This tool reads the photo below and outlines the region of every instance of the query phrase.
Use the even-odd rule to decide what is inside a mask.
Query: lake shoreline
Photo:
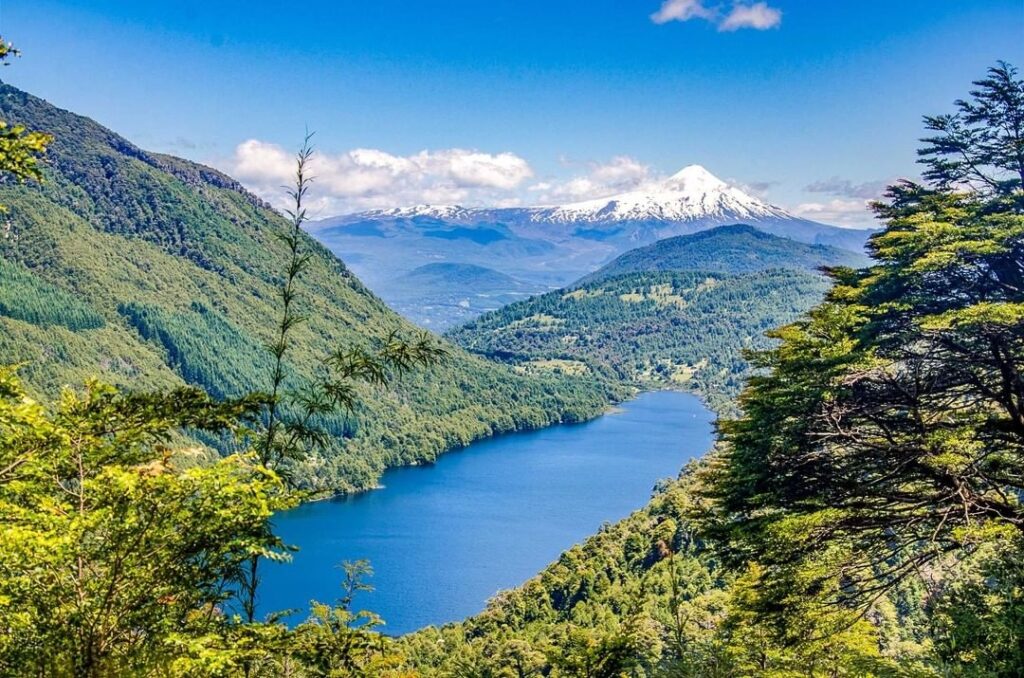
[[[465,450],[478,443],[497,439],[502,437],[543,430],[559,426],[569,426],[577,424],[585,424],[605,416],[619,414],[624,411],[623,405],[633,401],[647,393],[668,392],[690,395],[700,400],[703,406],[715,414],[716,418],[720,416],[708,402],[704,395],[695,390],[690,390],[672,385],[660,387],[648,384],[640,385],[633,384],[629,386],[635,390],[630,396],[622,400],[610,402],[604,409],[588,419],[570,422],[559,420],[542,426],[501,431],[474,439],[463,445],[449,447],[439,453],[434,460],[395,465],[385,467],[381,474],[381,478],[388,472],[396,469],[417,468],[426,468],[436,465],[445,455]],[[305,504],[357,496],[387,488],[379,481],[372,486],[346,491],[329,491],[319,492],[303,500],[301,504]]]
[[[714,415],[695,394],[674,390],[645,391],[599,418],[496,436],[460,449],[474,454],[445,454],[434,463],[392,468],[382,476],[381,491],[332,496],[332,501],[309,502],[274,517],[275,531],[286,543],[299,546],[292,563],[267,568],[262,605],[264,610],[305,609],[309,599],[329,601],[338,597],[341,574],[335,565],[344,560],[370,559],[376,572],[371,582],[378,590],[360,597],[356,607],[373,610],[389,621],[386,633],[399,635],[427,625],[439,625],[477,614],[495,592],[522,584],[567,549],[591,536],[603,524],[620,520],[645,505],[659,480],[676,477],[689,460],[703,455],[712,445]]]

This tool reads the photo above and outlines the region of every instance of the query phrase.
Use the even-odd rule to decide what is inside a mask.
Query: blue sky
[[[997,58],[1024,65],[1024,3],[1020,0],[836,1],[812,0],[584,0],[396,1],[308,0],[304,3],[216,0],[0,0],[0,29],[25,55],[1,74],[5,80],[60,105],[96,119],[145,148],[184,156],[231,171],[257,191],[274,191],[306,126],[317,131],[320,214],[412,202],[525,203],[565,201],[636,187],[694,162],[775,202],[821,220],[850,225],[868,222],[862,203],[886,180],[917,174],[914,156],[922,114],[945,112]]]

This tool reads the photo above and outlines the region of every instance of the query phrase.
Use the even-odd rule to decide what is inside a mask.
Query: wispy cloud
[[[808,219],[842,227],[855,228],[862,228],[874,225],[874,217],[869,205],[869,201],[861,199],[847,199],[837,198],[822,202],[808,202],[802,203],[790,210],[793,214]]]
[[[577,201],[603,197],[640,188],[660,178],[650,167],[631,157],[623,155],[615,157],[605,163],[587,163],[585,172],[564,180],[549,180],[538,182],[527,188],[535,197],[535,202],[546,204]]]
[[[664,0],[660,9],[651,15],[651,20],[658,25],[674,21],[684,22],[696,18],[711,21],[715,19],[717,12],[704,6],[702,0]]]
[[[813,193],[820,193],[849,198],[874,199],[881,197],[887,185],[892,182],[881,180],[877,180],[859,183],[852,182],[851,180],[834,176],[830,178],[814,182],[806,186],[804,190]]]
[[[781,10],[767,6],[767,2],[758,2],[752,5],[735,4],[730,11],[718,25],[719,31],[733,31],[745,28],[749,28],[757,30],[765,30],[776,28],[781,24],[782,16]]]
[[[196,151],[201,151],[207,155],[219,145],[216,141],[200,140],[184,136],[177,136],[172,139],[165,140],[161,143],[155,145],[155,150],[182,155],[194,155]]]
[[[661,7],[649,17],[655,24],[665,24],[673,21],[684,22],[694,19],[704,20],[716,25],[719,31],[730,32],[746,28],[761,30],[776,28],[781,25],[782,11],[770,6],[765,2],[758,2],[751,4],[736,2],[726,11],[719,5],[709,6],[704,4],[704,0],[663,0]]]
[[[167,143],[168,145],[175,149],[194,150],[198,148],[198,143],[190,138],[182,136],[178,136],[173,140]]]
[[[438,204],[465,203],[492,204],[509,201],[509,193],[534,176],[533,171],[526,159],[509,152],[495,154],[458,148],[424,151],[408,156],[395,155],[378,149],[359,148],[337,154],[318,152],[311,162],[312,173],[316,177],[312,192],[311,214],[323,216],[366,209],[427,203]],[[294,158],[290,152],[275,144],[253,139],[239,144],[231,157],[217,164],[252,190],[273,204],[284,207],[285,195],[281,187],[290,182],[294,171]]]
[[[775,180],[755,181],[750,182],[737,179],[729,178],[728,181],[738,187],[742,190],[759,198],[766,199],[771,189],[777,187],[781,182]]]
[[[659,190],[666,174],[631,156],[617,155],[606,161],[581,162],[562,158],[564,173],[538,178],[527,160],[512,152],[489,153],[477,150],[454,148],[422,151],[409,155],[397,155],[380,149],[358,148],[338,153],[317,152],[310,167],[315,178],[308,206],[313,219],[372,209],[409,206],[419,204],[513,207],[524,205],[553,205],[602,198],[629,191]],[[293,180],[294,157],[291,151],[271,142],[251,139],[237,145],[229,157],[211,162],[242,182],[249,189],[279,208],[289,207],[284,187]],[[819,201],[813,198],[791,208],[790,212],[806,218],[846,227],[872,226],[873,216],[868,202],[879,195],[886,181],[856,183],[836,176],[805,186],[805,193],[824,195]],[[741,182],[732,178],[731,183],[766,200],[776,181]]]
[[[836,176],[830,178],[813,182],[804,187],[805,193],[820,194],[828,198],[802,203],[793,210],[800,216],[841,226],[861,227],[874,225],[874,215],[871,205],[872,201],[881,198],[887,186],[893,182],[886,180],[874,180],[862,182],[856,182]]]

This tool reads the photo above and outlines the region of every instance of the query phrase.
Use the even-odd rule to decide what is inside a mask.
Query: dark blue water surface
[[[479,442],[461,451],[446,453],[432,466],[395,469],[384,474],[382,489],[347,498],[311,503],[279,515],[274,522],[285,542],[300,547],[292,563],[265,565],[260,607],[265,611],[296,608],[306,611],[311,599],[333,603],[339,596],[343,572],[337,567],[344,560],[369,559],[375,572],[370,582],[377,590],[357,595],[355,607],[374,611],[387,621],[384,631],[394,634],[461,619],[481,611],[487,600],[500,590],[516,586],[537,573],[569,547],[596,532],[603,522],[619,520],[645,504],[657,479],[676,475],[686,461],[705,452],[712,445],[712,415],[695,396],[674,392],[652,392],[624,404],[620,410],[584,424],[556,426],[537,431],[511,434]]]

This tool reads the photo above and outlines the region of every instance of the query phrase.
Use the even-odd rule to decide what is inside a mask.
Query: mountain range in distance
[[[43,185],[0,183],[0,203],[7,207],[5,231],[0,241],[0,349],[10,362],[25,363],[20,373],[33,393],[48,396],[94,375],[115,385],[146,389],[192,384],[223,398],[265,387],[279,277],[288,257],[276,234],[288,227],[282,216],[225,174],[179,158],[147,152],[91,120],[56,107],[14,87],[0,84],[0,117],[54,132]],[[411,376],[392,389],[361,388],[360,419],[339,415],[327,423],[338,442],[291,472],[296,480],[310,489],[359,489],[372,486],[386,466],[429,462],[445,450],[497,432],[586,419],[626,392],[614,379],[637,375],[619,371],[614,359],[593,365],[593,373],[614,377],[600,383],[563,371],[497,364],[451,345],[447,363]],[[593,244],[613,253],[631,242],[574,232],[580,228],[616,231],[585,210],[561,210],[547,240],[528,236],[544,232],[538,224],[458,223],[460,211],[438,212],[431,222],[411,221],[404,237],[350,236],[397,246],[393,250],[414,261],[417,242],[441,243],[456,254],[465,242],[491,257],[491,267],[464,261],[424,261],[405,270],[397,263],[387,269],[389,293],[429,311],[431,299],[449,300],[439,311],[452,325],[500,308],[525,309],[524,300],[541,298],[575,270],[550,253]],[[304,279],[308,321],[296,330],[290,360],[299,381],[317,371],[319,358],[339,346],[366,346],[396,330],[409,335],[416,330],[371,293],[343,262],[310,239],[302,240],[311,257]],[[798,269],[833,263],[842,250],[761,233],[750,227],[727,227],[688,237],[690,241],[662,240],[644,252],[644,266],[653,270],[678,265],[667,260],[685,250],[690,264],[717,256],[769,267],[781,260]],[[576,312],[617,321],[640,316],[651,330],[676,321],[681,301],[706,303],[724,320],[737,316],[736,337],[754,336],[764,323],[747,321],[750,314],[682,280],[650,282],[644,277],[633,291],[603,294],[565,307],[566,317]],[[691,171],[690,202],[719,219],[759,217],[730,190]],[[772,314],[816,293],[821,276],[813,276],[807,294],[796,294],[794,280],[756,279],[786,295],[764,308]],[[652,375],[671,368],[680,374],[700,360],[667,352],[663,362],[647,365]],[[406,217],[362,223],[362,233],[385,232]],[[430,313],[405,312],[430,327]],[[534,265],[541,255],[551,257],[549,269]],[[466,343],[471,352],[488,354],[479,345]],[[822,225],[822,238],[837,230]],[[758,291],[745,298],[771,298]],[[714,288],[716,296],[735,283]],[[591,258],[584,272],[597,268]]]
[[[588,275],[625,252],[669,238],[693,234],[723,225],[743,224],[764,233],[814,248],[825,265],[852,263],[862,256],[870,230],[841,228],[803,219],[721,180],[699,165],[690,165],[661,182],[646,188],[598,199],[553,206],[514,208],[480,208],[427,205],[364,212],[321,220],[310,226],[314,235],[350,266],[357,275],[387,302],[427,328],[442,330],[493,308],[473,285],[460,282],[465,276],[457,275],[442,285],[408,285],[404,277],[426,265],[442,263],[485,267],[515,283],[488,289],[486,295],[516,295],[525,290],[542,291],[564,286]],[[805,248],[797,257],[814,256]]]
[[[467,350],[535,374],[593,375],[616,382],[628,382],[640,388],[683,388],[697,393],[720,414],[734,414],[734,400],[751,371],[743,352],[764,349],[772,344],[765,331],[789,323],[821,301],[830,284],[820,270],[835,267],[863,267],[871,262],[864,254],[826,245],[812,245],[763,232],[749,225],[733,224],[664,239],[629,251],[571,285],[491,310],[447,331],[445,336]]]

